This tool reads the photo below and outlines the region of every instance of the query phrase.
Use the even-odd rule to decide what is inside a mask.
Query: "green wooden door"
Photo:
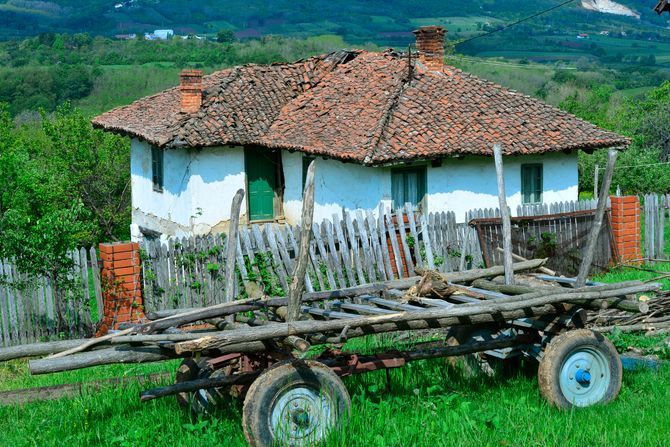
[[[274,208],[275,191],[277,187],[278,154],[267,148],[262,148],[252,147],[245,150],[245,161],[248,185],[247,186],[248,195],[249,215],[250,220],[270,220],[275,217]]]

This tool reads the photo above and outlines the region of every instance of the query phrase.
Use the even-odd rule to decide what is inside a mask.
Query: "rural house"
[[[204,234],[226,229],[232,197],[240,187],[246,190],[246,202],[242,207],[243,220],[297,223],[300,217],[303,180],[308,162],[316,158],[315,221],[348,210],[401,206],[408,201],[426,212],[452,210],[461,221],[465,211],[477,207],[496,207],[498,200],[492,145],[500,142],[504,149],[507,201],[513,210],[518,204],[576,200],[578,195],[577,151],[628,145],[628,139],[604,130],[538,100],[484,80],[444,64],[444,28],[426,27],[416,30],[418,55],[394,52],[340,51],[291,63],[240,66],[204,76],[197,70],[182,71],[181,85],[95,117],[94,126],[131,137],[133,239],[145,233],[169,235]]]

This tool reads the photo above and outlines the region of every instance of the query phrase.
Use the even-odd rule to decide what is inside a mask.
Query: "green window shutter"
[[[163,163],[164,151],[157,147],[152,146],[151,152],[152,162],[152,177],[153,189],[156,191],[163,192]]]
[[[542,203],[543,183],[543,164],[526,164],[521,166],[521,184],[522,204]]]
[[[274,208],[275,196],[275,192],[278,186],[278,180],[277,176],[279,159],[278,152],[274,152],[270,149],[257,147],[248,147],[245,151],[245,163],[246,167],[249,215],[249,220],[272,220],[275,216]]]

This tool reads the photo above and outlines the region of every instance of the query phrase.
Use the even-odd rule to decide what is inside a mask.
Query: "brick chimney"
[[[419,55],[419,60],[430,70],[436,70],[441,71],[444,66],[444,36],[447,32],[443,27],[437,26],[425,26],[413,31],[416,37],[416,45]]]
[[[180,86],[181,108],[181,113],[194,113],[200,110],[202,102],[202,82],[203,72],[200,70],[182,70],[180,74]]]

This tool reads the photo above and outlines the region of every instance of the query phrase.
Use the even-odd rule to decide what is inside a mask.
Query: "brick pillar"
[[[137,322],[144,319],[142,295],[141,290],[141,273],[139,243],[123,242],[125,243],[103,244],[99,245],[102,268],[101,276],[103,291],[104,310],[103,317],[97,335],[102,335],[111,329],[118,329],[120,323]]]
[[[430,70],[442,71],[444,67],[444,36],[446,31],[443,27],[437,26],[425,26],[413,31],[416,37],[416,46],[421,62]]]
[[[182,70],[180,74],[180,90],[181,112],[190,114],[198,112],[202,104],[202,95],[203,85],[202,87],[203,74],[202,70]]]
[[[611,196],[611,221],[613,236],[619,262],[627,262],[641,258],[641,237],[640,204],[638,196]]]

